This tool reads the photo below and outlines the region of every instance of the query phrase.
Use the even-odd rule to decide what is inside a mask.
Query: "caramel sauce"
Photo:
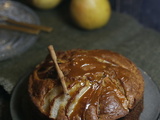
[[[69,120],[77,119],[76,118],[76,116],[80,116],[81,120],[85,120],[85,114],[89,107],[90,106],[95,106],[97,109],[97,113],[98,115],[99,96],[101,95],[102,91],[103,88],[107,88],[108,93],[113,91],[115,92],[120,96],[118,96],[122,104],[125,100],[122,93],[120,92],[116,92],[120,90],[118,90],[115,85],[115,83],[113,83],[109,80],[110,82],[105,83],[105,87],[103,84],[107,77],[112,77],[116,79],[121,79],[122,77],[125,81],[126,80],[128,79],[126,77],[125,79],[123,74],[119,74],[120,67],[111,61],[109,61],[104,58],[106,51],[104,50],[97,50],[93,51],[78,51],[74,54],[71,55],[69,59],[67,56],[67,60],[65,62],[61,62],[63,69],[61,70],[68,70],[65,74],[66,78],[70,80],[66,80],[67,87],[70,91],[74,86],[75,85],[80,84],[80,87],[79,87],[71,92],[70,93],[71,98],[68,101],[65,108],[65,112],[66,114],[71,103],[72,103],[76,96],[83,87],[86,86],[86,81],[89,81],[90,85],[88,86],[92,87],[88,89],[79,99],[77,103],[74,108],[73,112],[68,116]],[[49,70],[41,69],[39,72],[41,76],[42,77],[46,77],[44,73]],[[53,67],[51,70],[51,67],[49,71],[52,71],[52,73],[47,73],[47,77],[51,78],[49,77],[54,73],[53,71]],[[54,104],[55,99],[60,96],[58,95],[53,99],[52,103]],[[70,61],[68,63],[64,63],[67,61],[68,59]],[[51,63],[47,65],[49,66],[50,64],[54,64],[52,63]],[[81,82],[82,83],[84,84],[82,86]]]
[[[103,72],[106,68],[106,67],[111,65],[109,61],[103,62],[99,61],[102,59],[103,53],[104,52],[97,52],[99,53],[95,52],[96,53],[92,52],[94,53],[88,52],[81,52],[81,53],[74,55],[72,61],[71,59],[71,63],[68,67],[69,70],[70,68],[70,71],[68,75],[69,77],[73,77],[87,75],[91,75],[91,76],[98,72]]]
[[[99,102],[99,97],[102,89],[102,85],[98,85],[96,82],[93,86],[95,87],[90,88],[79,100],[77,105],[75,107],[73,111],[75,111],[70,115],[69,119],[72,120],[73,120],[75,116],[79,116],[81,119],[81,120],[85,120],[85,114],[88,109],[90,105],[95,106],[97,109]]]
[[[65,108],[65,113],[69,112],[68,111],[69,106],[75,98],[76,96],[83,87],[81,85],[81,87],[77,89],[79,90],[77,90],[72,93],[70,93],[71,98],[69,99]],[[74,112],[75,112],[75,111],[74,110]]]
[[[91,97],[89,103],[88,101],[88,105],[92,105],[98,107],[97,105],[99,104],[99,97],[101,93],[102,88],[102,84],[99,85],[95,88],[93,93]],[[86,107],[86,109],[87,109],[87,108]]]
[[[122,104],[126,101],[123,91],[122,91],[117,87],[115,82],[110,80],[107,80],[110,82],[105,83],[105,87],[102,83],[106,80],[105,78],[109,77],[112,79],[119,80],[123,82],[127,82],[128,80],[127,76],[128,76],[126,69],[120,67],[111,61],[109,61],[105,59],[104,58],[105,51],[101,50],[99,51],[83,51],[77,52],[70,57],[72,58],[67,59],[65,62],[61,62],[62,66],[63,67],[67,70],[68,70],[65,75],[67,79],[70,79],[65,83],[69,86],[66,87],[70,90],[71,88],[72,90],[75,85],[80,84],[80,88],[79,86],[75,91],[70,92],[70,94],[71,98],[69,99],[65,108],[65,112],[66,114],[70,104],[71,104],[78,93],[85,85],[86,87],[86,81],[89,81],[90,88],[79,98],[78,102],[75,106],[73,112],[68,116],[69,120],[77,119],[74,117],[78,116],[82,119],[80,120],[85,120],[85,114],[89,107],[90,106],[94,106],[98,108],[100,95],[102,95],[102,90],[105,88],[107,90],[105,94],[108,94],[112,92],[115,92]],[[38,71],[38,79],[47,78],[45,77],[50,78],[55,79],[55,81],[54,85],[61,85],[59,81],[58,83],[57,76],[58,75],[52,75],[55,73],[54,68],[51,68],[50,65],[51,64],[53,65],[53,63],[49,63],[48,64],[44,64],[44,66],[47,65],[48,69],[42,68]],[[53,105],[55,101],[58,97],[62,95],[62,93],[58,95],[53,99],[51,104]],[[69,60],[68,64],[64,63],[68,60]],[[56,76],[56,78],[53,78],[53,76]],[[97,109],[97,113],[99,112],[98,109]]]
[[[106,75],[105,70],[108,69],[117,67],[115,64],[110,61],[105,61],[103,57],[103,54],[105,54],[105,51],[96,51],[92,52],[86,51],[82,51],[72,56],[71,63],[67,66],[70,71],[67,76],[69,78],[76,78],[80,77],[81,79],[82,80],[76,82],[81,82],[85,83],[86,80],[89,80],[91,84],[90,85],[92,86],[88,91],[83,94],[79,100],[70,116],[68,116],[70,120],[76,119],[74,118],[77,116],[78,116],[83,120],[85,119],[85,113],[89,107],[91,105],[97,107],[95,108],[98,108],[99,100],[99,96],[101,95],[101,91],[104,86],[103,87],[102,82],[105,79],[103,75],[105,72],[105,76]],[[107,83],[105,87],[107,87],[109,91],[108,92],[111,90],[116,92],[117,90],[113,84],[114,83]],[[75,96],[78,93],[76,92],[76,93],[71,95],[72,99],[69,100],[66,109],[72,101],[72,100]],[[119,100],[123,103],[124,100],[123,97]],[[110,72],[109,74],[107,73],[110,77]],[[68,87],[71,88],[72,85]],[[98,109],[97,109],[97,113],[98,113]],[[120,92],[119,95],[120,97]]]
[[[83,115],[84,111],[86,108],[87,102],[90,98],[92,94],[93,90],[93,89],[90,88],[79,100],[77,105],[75,107],[72,113],[69,117],[70,120],[73,120],[75,116],[79,116],[81,119],[82,120],[83,120]]]

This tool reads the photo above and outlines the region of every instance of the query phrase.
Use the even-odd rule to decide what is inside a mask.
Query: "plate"
[[[38,37],[35,35],[24,33],[16,31],[10,30],[0,29],[0,61],[10,58],[14,56],[22,53],[28,49],[34,43]],[[40,22],[38,16],[28,7],[18,2],[10,1],[6,1],[0,1],[0,14],[1,16],[5,16],[10,18],[14,20],[29,23],[36,24],[40,24]],[[0,24],[7,24],[2,20],[0,20]]]
[[[145,81],[145,85],[144,100],[144,109],[142,113],[141,112],[140,120],[157,120],[159,116],[160,110],[160,94],[159,90],[157,86],[147,74],[147,73],[142,70],[141,71]],[[10,109],[12,118],[14,120],[24,120],[24,116],[29,117],[29,110],[28,105],[26,100],[27,96],[26,97],[27,87],[28,75],[19,81],[14,90],[11,97]],[[31,120],[31,118],[29,119]]]

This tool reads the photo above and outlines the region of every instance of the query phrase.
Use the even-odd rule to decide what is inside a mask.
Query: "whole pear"
[[[62,0],[30,0],[32,1],[32,5],[38,8],[43,9],[50,9],[56,7],[58,5],[59,5]]]
[[[108,0],[71,0],[70,8],[71,14],[72,17],[75,22],[79,26],[82,28],[90,30],[102,27],[103,26],[108,22],[111,14],[111,9],[110,4]]]

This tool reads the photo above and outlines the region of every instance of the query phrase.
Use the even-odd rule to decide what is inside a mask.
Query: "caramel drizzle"
[[[120,67],[113,64],[108,61],[101,61],[101,56],[99,60],[99,58],[95,57],[97,55],[92,55],[91,58],[87,56],[90,56],[86,53],[84,53],[85,55],[80,54],[74,57],[78,59],[73,59],[72,62],[71,66],[67,66],[72,69],[71,70],[67,77],[85,76],[87,75],[84,73],[88,73],[87,77],[89,74],[94,76],[95,73],[102,72],[107,68],[114,67]],[[85,114],[87,110],[90,105],[94,105],[97,109],[97,113],[98,115],[98,111],[99,105],[98,107],[99,98],[101,91],[103,87],[104,78],[96,80],[98,79],[94,78],[94,80],[89,80],[91,83],[93,87],[94,84],[98,84],[99,85],[94,88],[90,88],[83,94],[79,100],[78,104],[76,104],[72,113],[71,112],[70,116],[65,115],[69,118],[68,119],[72,120],[75,116],[78,116],[82,118],[83,119],[85,119]],[[55,63],[56,67],[59,77],[60,77],[64,92],[68,94],[68,91],[64,80],[64,76],[58,65],[56,61],[58,61],[57,60],[53,47],[54,46],[48,47],[51,53],[51,56],[53,60]],[[70,105],[75,98],[77,93],[81,91],[80,90],[85,86],[82,86],[78,88],[74,94],[72,92],[72,94],[70,93],[71,98],[68,101],[65,108],[65,113],[67,113],[67,111]],[[75,82],[68,86],[68,89],[72,89],[72,87],[76,84]],[[113,86],[116,85],[112,80],[108,80],[112,83]],[[91,69],[86,69],[89,67]],[[123,102],[123,99],[120,100]],[[86,79],[85,79],[86,81],[88,80]],[[81,83],[83,81],[82,79]],[[54,101],[56,98],[53,100]],[[53,51],[54,53],[52,53]],[[59,72],[60,69],[60,73]],[[75,72],[76,70],[76,74]],[[95,97],[96,95],[96,99]],[[62,76],[61,74],[62,73]],[[96,83],[97,82],[99,83]],[[118,89],[119,91],[119,88]]]
[[[68,101],[65,108],[65,113],[69,113],[68,112],[69,107],[72,102],[72,100],[73,102],[75,98],[78,93],[79,93],[81,89],[83,89],[82,85],[79,89],[78,87],[78,90],[73,94],[72,95],[70,99]],[[68,116],[70,119],[71,117]],[[67,114],[65,115],[67,116]]]
[[[97,108],[97,113],[98,115],[98,110],[99,106],[98,105],[99,101],[99,97],[102,89],[102,84],[94,83],[95,84],[91,87],[93,88],[88,89],[88,92],[87,90],[79,100],[78,104],[75,105],[77,106],[75,106],[73,111],[70,116],[68,116],[70,120],[74,119],[74,117],[78,116],[83,120],[85,120],[86,112],[88,110],[89,106],[93,105],[94,106]],[[69,106],[69,105],[71,102],[71,100],[70,100],[67,106]],[[93,86],[97,84],[97,86],[93,87]],[[71,99],[73,99],[72,97]]]

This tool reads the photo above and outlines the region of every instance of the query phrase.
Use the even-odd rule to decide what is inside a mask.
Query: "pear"
[[[99,28],[103,26],[108,22],[111,15],[111,9],[110,4],[108,0],[71,0],[70,7],[71,16],[75,22],[78,26],[84,29],[90,30]]]
[[[30,0],[32,1],[32,5],[35,7],[42,9],[50,9],[54,8],[61,3],[62,0]]]

